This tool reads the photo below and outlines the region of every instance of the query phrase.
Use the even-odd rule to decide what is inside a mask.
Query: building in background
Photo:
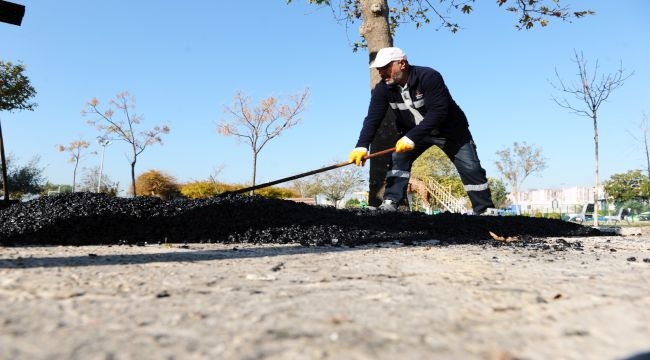
[[[594,202],[595,194],[593,187],[571,187],[559,189],[534,189],[520,192],[520,199],[519,204],[521,208],[521,212],[525,214],[538,213],[546,214],[547,213],[558,213],[562,214],[579,212],[584,204]],[[605,201],[604,190],[601,185],[598,192],[598,198],[601,203],[600,209],[608,209],[607,205]]]

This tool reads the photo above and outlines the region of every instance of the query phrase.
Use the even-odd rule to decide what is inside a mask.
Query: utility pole
[[[111,141],[107,139],[102,137],[98,137],[97,140],[100,146],[102,146],[102,152],[100,166],[98,179],[97,192],[98,194],[101,190],[101,185],[103,173],[104,156],[106,147],[112,143]]]

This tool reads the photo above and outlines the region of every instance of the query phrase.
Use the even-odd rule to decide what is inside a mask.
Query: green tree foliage
[[[7,111],[26,110],[33,111],[37,104],[30,101],[37,93],[32,86],[28,77],[24,74],[25,70],[25,66],[21,64],[14,64],[11,62],[7,62],[0,60],[0,111]]]
[[[178,185],[174,177],[164,172],[157,170],[150,170],[144,173],[143,173],[136,178],[136,186],[141,189],[141,194],[148,196],[156,196],[165,199],[171,198],[178,194]]]
[[[511,204],[508,198],[509,192],[507,191],[505,183],[502,180],[494,178],[489,178],[488,181],[494,205],[498,208],[504,208]]]
[[[625,173],[612,175],[609,180],[605,181],[603,185],[605,191],[609,197],[613,198],[615,203],[622,203],[631,200],[648,199],[650,192],[650,178],[647,176],[642,174],[642,170],[632,170]]]
[[[30,101],[36,94],[35,90],[32,86],[28,77],[24,74],[25,68],[22,64],[14,64],[0,60],[0,112],[5,111],[12,112],[18,110],[27,110],[31,111],[38,105]],[[9,179],[8,170],[8,162],[5,156],[4,143],[1,124],[0,121],[0,167],[2,174],[3,194],[11,194],[10,185],[13,182]],[[5,196],[4,203],[9,204],[9,196]]]
[[[535,147],[524,142],[520,144],[514,141],[512,148],[506,148],[496,152],[498,158],[495,162],[497,169],[505,179],[511,187],[516,203],[519,203],[519,196],[520,188],[523,183],[531,174],[542,171],[546,168],[546,161],[542,154],[541,148]]]
[[[381,12],[380,5],[387,9],[385,13],[391,37],[395,36],[396,31],[401,25],[412,24],[417,28],[437,22],[437,29],[444,28],[454,33],[460,30],[462,26],[454,19],[459,15],[473,14],[474,9],[472,5],[477,0],[442,0],[434,2],[427,0],[385,0],[381,2],[365,0],[306,0],[311,4],[331,7],[339,20],[345,22],[350,28],[356,22],[366,20],[363,16],[368,14],[367,8],[371,9],[373,14],[377,15]],[[595,14],[593,10],[584,10],[572,11],[567,5],[562,5],[560,0],[497,0],[496,4],[517,17],[516,30],[531,29],[537,25],[544,27],[548,25],[553,18],[563,21],[569,21],[573,19]],[[361,41],[354,43],[354,51],[367,46],[367,39],[363,38]],[[293,0],[287,0],[288,4]]]
[[[170,130],[167,125],[157,125],[150,129],[136,133],[136,127],[143,121],[143,116],[135,114],[135,97],[126,92],[122,92],[117,94],[114,99],[110,100],[107,108],[103,111],[99,109],[100,102],[95,98],[89,101],[82,112],[83,116],[89,117],[87,123],[103,133],[100,139],[111,139],[124,141],[129,145],[131,152],[130,164],[131,166],[131,177],[132,181],[131,188],[134,196],[138,195],[137,186],[135,176],[135,168],[138,156],[149,146],[155,144],[162,144],[162,135],[168,134]],[[121,114],[121,118],[116,113]]]
[[[466,192],[458,173],[454,165],[439,147],[433,146],[423,153],[414,163],[411,170],[412,176],[419,179],[432,179],[442,186],[447,189],[456,197],[461,198],[466,196]]]
[[[46,181],[43,174],[44,170],[39,164],[40,160],[40,156],[34,156],[25,166],[14,165],[16,162],[12,156],[9,156],[7,160],[8,186],[11,190],[9,194],[9,198],[16,199],[20,199],[23,195],[32,194],[38,194],[42,192],[42,187],[45,185]],[[3,186],[4,189],[4,182],[1,182]]]
[[[346,201],[345,206],[346,209],[357,208],[359,208],[361,205],[361,201],[358,199],[354,198],[351,198]]]
[[[355,166],[349,166],[345,167],[340,167],[330,171],[320,173],[314,176],[317,192],[324,195],[329,201],[331,201],[338,207],[338,202],[355,190],[359,189],[365,182],[364,178],[365,176],[363,168]]]
[[[419,157],[413,164],[411,172],[414,177],[421,178],[433,178],[435,179],[447,177],[459,177],[458,173],[454,165],[443,152],[436,146],[432,146]]]

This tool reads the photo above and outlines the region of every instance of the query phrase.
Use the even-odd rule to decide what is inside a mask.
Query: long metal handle
[[[218,196],[222,196],[239,194],[251,191],[270,186],[304,177],[331,170],[352,164],[353,162],[348,161],[314,170],[269,182],[245,188],[225,192],[218,195]],[[395,151],[395,147],[390,148],[370,154],[366,155],[363,159],[364,161],[373,158],[389,154]]]

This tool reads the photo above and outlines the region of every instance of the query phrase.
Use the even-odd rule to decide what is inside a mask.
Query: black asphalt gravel
[[[596,229],[566,221],[522,216],[474,216],[446,213],[435,215],[416,213],[392,213],[365,209],[339,210],[329,207],[315,206],[284,200],[236,195],[195,200],[182,199],[164,200],[154,197],[122,198],[93,193],[74,193],[43,197],[27,202],[18,203],[0,211],[0,246],[50,245],[135,245],[165,243],[294,243],[309,246],[353,246],[396,241],[408,244],[426,240],[440,240],[442,244],[491,243],[497,246],[538,246],[560,250],[568,247],[579,248],[581,244],[569,238],[605,235]],[[491,233],[510,241],[492,240]],[[548,242],[543,238],[567,238]]]

